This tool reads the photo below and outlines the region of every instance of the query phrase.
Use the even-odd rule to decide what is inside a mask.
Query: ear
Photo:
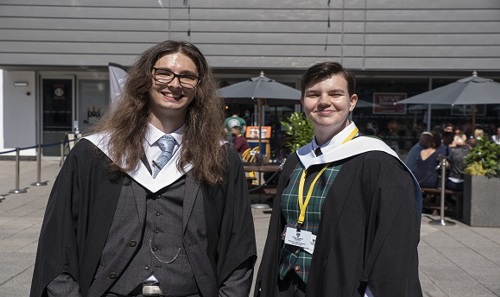
[[[357,94],[353,94],[350,98],[350,104],[349,111],[352,112],[355,107],[358,100],[358,98]]]

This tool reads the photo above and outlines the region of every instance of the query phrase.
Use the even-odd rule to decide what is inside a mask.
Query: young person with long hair
[[[40,237],[30,296],[247,296],[251,285],[256,252],[255,237],[246,181],[240,157],[226,141],[226,135],[222,127],[224,116],[223,102],[216,94],[216,87],[209,67],[202,53],[191,43],[179,41],[166,41],[155,45],[144,52],[129,70],[124,92],[119,100],[96,127],[95,133],[79,141],[71,151],[56,180],[48,202]]]

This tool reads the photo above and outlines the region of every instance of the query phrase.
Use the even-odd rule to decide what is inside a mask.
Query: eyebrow
[[[152,67],[161,70],[166,70],[176,74],[185,75],[199,76],[198,75],[198,74],[190,70],[184,70],[179,73],[177,73],[171,69],[166,67],[154,67],[156,66]]]
[[[334,88],[336,89],[328,90],[328,92],[336,92],[345,93],[345,91],[343,89],[339,88]],[[311,89],[307,89],[306,91],[305,89],[305,94],[309,93],[310,92],[322,92],[321,90]]]

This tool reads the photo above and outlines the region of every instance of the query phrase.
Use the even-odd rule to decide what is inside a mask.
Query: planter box
[[[484,176],[477,176],[465,175],[464,180],[463,207],[463,213],[462,218],[463,222],[473,227],[500,227],[500,178],[488,178]]]

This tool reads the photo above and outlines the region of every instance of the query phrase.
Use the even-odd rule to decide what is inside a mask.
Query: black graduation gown
[[[82,296],[86,296],[98,266],[99,261],[113,218],[124,179],[130,178],[125,174],[110,173],[107,167],[112,161],[88,140],[82,139],[74,147],[67,158],[55,182],[49,198],[39,240],[30,296],[42,296],[48,283],[57,276],[63,273],[69,273],[79,284]],[[226,182],[219,186],[204,186],[204,207],[207,229],[208,247],[206,251],[199,251],[207,255],[212,265],[209,269],[216,275],[217,286],[221,285],[239,265],[247,265],[253,267],[256,257],[255,235],[246,182],[240,158],[231,148],[227,146],[229,164],[226,174]]]
[[[418,272],[418,254],[417,249],[420,233],[420,211],[416,202],[414,181],[399,160],[384,152],[372,151],[349,158],[343,165],[328,193],[324,204],[305,296],[314,297],[326,296],[338,297],[363,296],[368,282],[374,296],[422,296]],[[288,177],[299,160],[295,154],[287,158],[278,186],[278,194],[275,199],[266,243],[256,282],[255,295],[263,297],[276,296],[280,255],[282,244],[280,234],[284,228],[284,220],[281,214],[281,194],[288,181]]]

